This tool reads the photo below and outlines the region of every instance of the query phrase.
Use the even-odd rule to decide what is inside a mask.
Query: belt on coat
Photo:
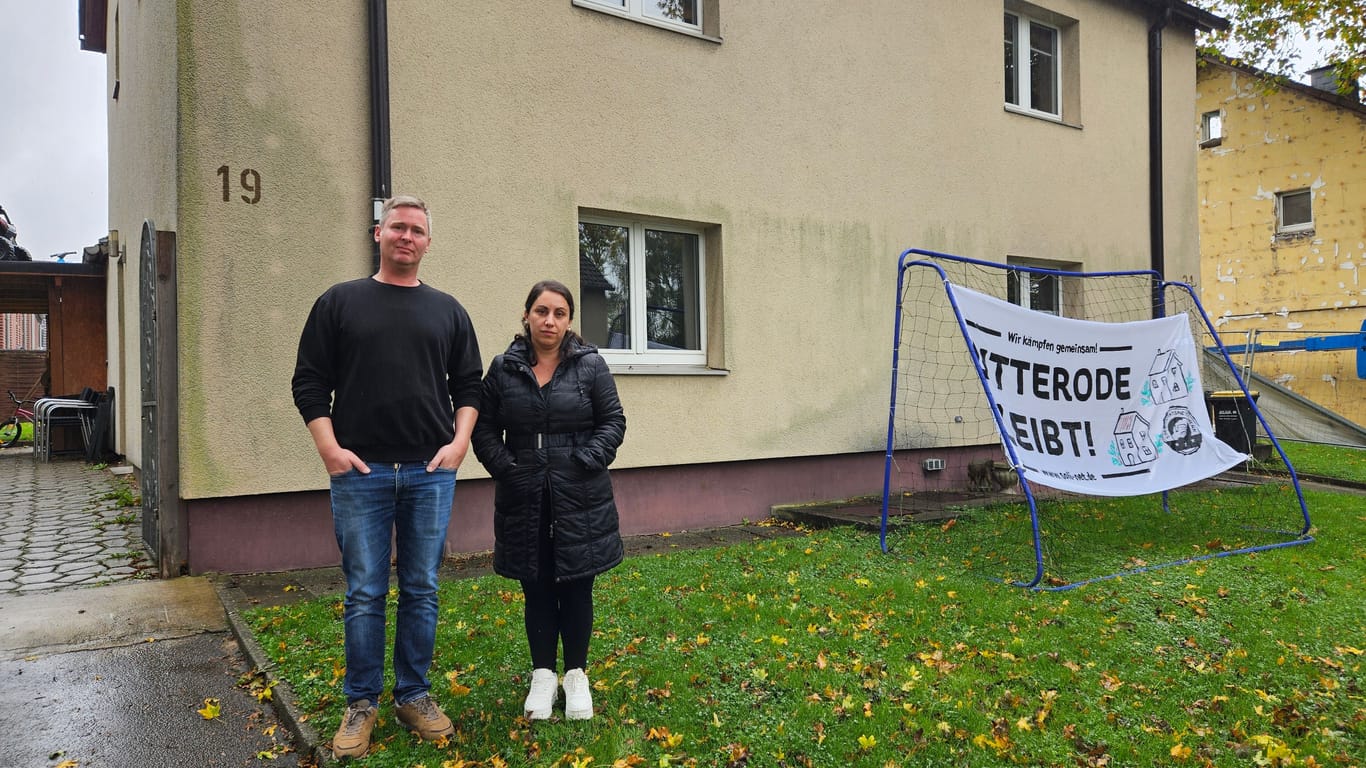
[[[593,434],[591,430],[553,433],[533,432],[508,432],[505,441],[508,450],[513,451],[529,449],[568,447],[576,447],[587,443]]]

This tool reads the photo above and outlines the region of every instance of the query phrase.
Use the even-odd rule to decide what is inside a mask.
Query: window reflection
[[[692,25],[698,25],[698,0],[642,0],[644,16],[674,21]]]
[[[629,227],[591,223],[579,223],[580,256],[580,332],[587,341],[603,349],[631,349],[630,321]]]
[[[698,236],[692,234],[647,230],[645,234],[646,250],[646,323],[647,339],[651,348],[664,348],[701,350],[698,328],[697,295]]]

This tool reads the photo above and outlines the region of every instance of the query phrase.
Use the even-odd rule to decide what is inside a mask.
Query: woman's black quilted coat
[[[539,524],[544,500],[549,493],[556,581],[563,581],[596,575],[617,565],[624,558],[617,513],[608,469],[625,434],[625,417],[607,362],[590,346],[571,343],[546,388],[538,387],[525,340],[517,338],[505,353],[494,358],[484,379],[480,414],[472,438],[474,453],[496,481],[494,524],[494,570],[502,576],[522,580],[540,580]]]

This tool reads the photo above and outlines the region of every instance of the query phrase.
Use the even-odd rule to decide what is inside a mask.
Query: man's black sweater
[[[482,364],[474,328],[464,308],[453,297],[427,285],[401,287],[365,278],[336,284],[316,300],[301,335],[293,383],[294,401],[305,423],[320,417],[331,417],[337,442],[367,462],[427,461],[454,438],[454,411],[464,406],[479,407]]]

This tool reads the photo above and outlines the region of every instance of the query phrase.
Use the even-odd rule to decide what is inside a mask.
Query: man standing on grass
[[[479,403],[482,364],[474,330],[466,311],[453,297],[419,281],[418,267],[430,243],[430,215],[422,199],[397,195],[385,202],[374,235],[380,251],[380,267],[375,275],[334,285],[315,302],[301,335],[293,384],[293,397],[331,480],[331,507],[347,585],[344,613],[347,709],[332,744],[334,757],[355,757],[367,753],[383,686],[386,616],[392,540],[397,543],[396,566],[399,591],[393,655],[396,720],[426,741],[453,735],[452,723],[430,696],[428,673],[432,660],[438,614],[437,576],[452,506],[457,469],[465,458]]]

